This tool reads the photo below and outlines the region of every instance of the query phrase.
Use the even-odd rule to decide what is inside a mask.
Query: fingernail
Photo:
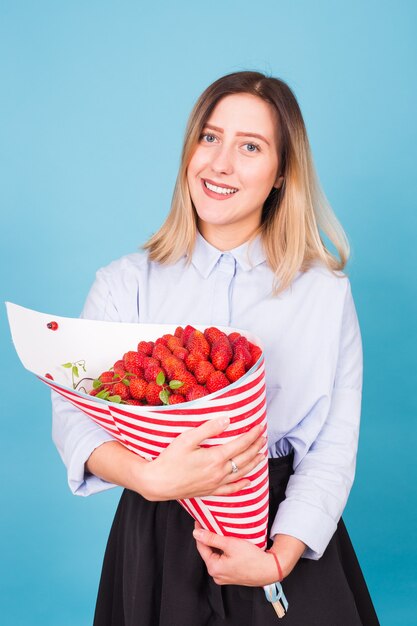
[[[199,529],[195,529],[194,531],[193,529],[193,534],[194,538],[199,539],[202,537],[202,533],[203,531]]]
[[[220,422],[222,426],[226,426],[229,425],[230,421],[230,418],[226,417],[222,417],[224,418],[220,418]]]

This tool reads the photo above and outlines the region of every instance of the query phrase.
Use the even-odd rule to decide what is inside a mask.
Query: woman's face
[[[187,178],[190,192],[198,217],[199,230],[206,239],[215,245],[219,242],[239,245],[248,239],[261,222],[262,207],[272,188],[281,186],[283,178],[278,176],[279,163],[277,141],[278,128],[272,106],[261,99],[250,94],[235,94],[226,96],[218,102],[202,131],[198,144],[187,169]]]

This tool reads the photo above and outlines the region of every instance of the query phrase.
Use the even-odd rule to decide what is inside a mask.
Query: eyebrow
[[[259,134],[250,132],[237,132],[236,135],[238,136],[242,136],[253,137],[261,140],[265,142],[268,146],[270,145],[266,138]],[[205,124],[203,128],[209,128],[217,131],[223,133],[224,129],[221,128],[210,124]]]

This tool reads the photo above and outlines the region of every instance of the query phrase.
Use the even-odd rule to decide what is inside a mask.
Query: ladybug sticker
[[[50,321],[52,322],[47,323],[47,328],[51,330],[56,331],[58,328],[58,323],[54,321]]]

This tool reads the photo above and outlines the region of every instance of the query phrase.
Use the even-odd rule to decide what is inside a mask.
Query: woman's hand
[[[278,574],[274,556],[267,553],[246,540],[221,536],[203,529],[196,520],[193,534],[196,541],[197,548],[207,567],[208,572],[219,585],[227,584],[251,586],[263,586],[278,581]],[[276,535],[272,549],[278,556],[284,578],[291,572],[306,548],[306,544],[294,537],[287,535]]]
[[[228,427],[230,420],[223,418],[209,420],[200,426],[189,430],[176,437],[170,444],[157,458],[140,469],[140,483],[138,491],[147,499],[157,501],[189,498],[210,495],[227,495],[235,493],[250,485],[250,480],[242,478],[262,461],[264,454],[258,452],[264,447],[266,439],[262,436],[264,426],[257,426],[230,442],[210,447],[201,447],[202,442],[223,432]],[[240,470],[235,473],[231,472],[231,457]]]
[[[199,553],[205,562],[208,572],[218,585],[226,585],[263,586],[277,581],[277,570],[274,557],[246,540],[221,536],[203,529],[199,523],[195,521],[195,529],[193,533]]]

